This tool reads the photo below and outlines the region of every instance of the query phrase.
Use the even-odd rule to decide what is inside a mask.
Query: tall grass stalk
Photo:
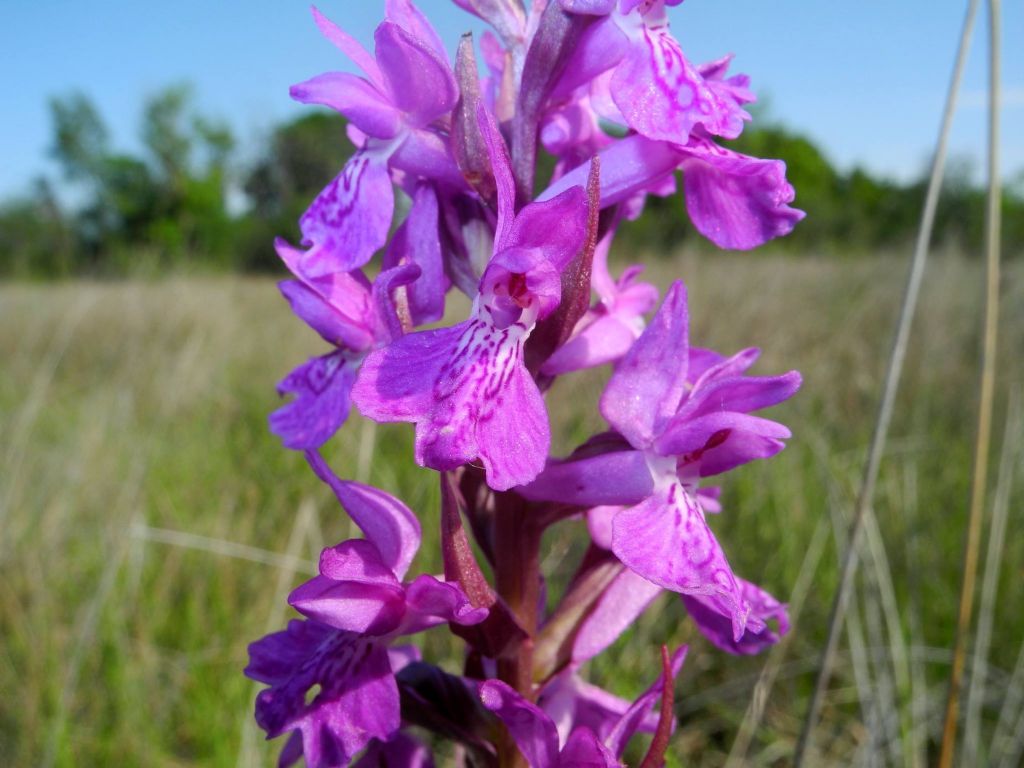
[[[960,695],[967,643],[971,622],[987,483],[995,379],[999,307],[1001,210],[1001,181],[999,161],[1000,75],[1001,37],[1001,0],[989,0],[990,89],[989,96],[988,199],[985,231],[986,259],[985,315],[980,390],[973,479],[954,652],[947,699],[939,764],[940,768],[951,768],[954,759]]]
[[[911,732],[908,740],[911,752],[911,763],[914,768],[924,768],[927,760],[928,720],[928,685],[924,667],[920,655],[913,652],[913,648],[923,643],[923,630],[921,624],[921,608],[919,599],[920,581],[917,577],[917,566],[921,561],[918,536],[907,536],[904,541],[907,572],[911,575],[908,590],[910,597],[906,610],[909,635],[909,661],[911,680],[911,691],[910,712]],[[909,461],[904,464],[902,501],[901,508],[907,520],[917,519],[919,510],[918,469],[916,461]]]
[[[846,626],[850,662],[858,701],[867,733],[867,740],[861,742],[858,754],[870,758],[877,754],[883,727],[883,714],[877,690],[873,681],[869,657],[869,644],[865,641],[860,602],[853,598],[848,607]],[[837,551],[843,551],[849,544],[849,521],[843,512],[838,493],[834,487],[830,495],[830,511]],[[851,598],[859,597],[858,585],[853,583],[850,590]]]
[[[724,768],[739,768],[747,763],[747,755],[751,741],[760,726],[771,691],[796,632],[802,610],[827,542],[828,528],[825,519],[821,518],[815,528],[789,599],[790,631],[770,654],[755,685],[753,693]]]
[[[828,685],[840,635],[839,630],[845,616],[852,589],[864,519],[871,507],[880,464],[886,441],[909,339],[909,335],[927,259],[948,148],[948,140],[973,29],[979,0],[969,0],[952,75],[950,81],[919,230],[889,360],[873,436],[842,562],[839,583],[830,614],[828,633],[818,670],[818,675],[794,754],[794,765],[799,768],[806,756],[812,734],[819,718],[823,697]]]
[[[1022,438],[1021,390],[1019,386],[1010,395],[1007,418],[1002,447],[984,570],[981,601],[966,708],[964,749],[961,762],[966,765],[977,764],[980,744],[981,712],[986,696],[986,686],[988,675],[988,658],[995,615],[999,574],[1005,549],[1005,540],[1014,467],[1019,454]]]
[[[865,523],[868,547],[874,567],[875,583],[879,600],[885,621],[888,643],[879,647],[878,653],[882,654],[882,648],[888,648],[895,686],[893,694],[894,711],[899,719],[897,739],[889,745],[894,748],[898,745],[901,749],[903,761],[908,767],[915,764],[911,736],[913,729],[912,711],[909,705],[912,697],[911,673],[906,639],[903,633],[899,607],[890,566],[881,532],[874,514],[866,515]],[[899,755],[894,756],[894,763]]]

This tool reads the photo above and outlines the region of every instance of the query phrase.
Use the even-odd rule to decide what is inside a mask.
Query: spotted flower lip
[[[768,457],[781,450],[790,431],[778,424],[748,413],[786,400],[801,384],[796,371],[778,377],[756,378],[741,375],[757,358],[757,350],[745,350],[728,359],[698,350],[693,380],[689,370],[688,312],[685,289],[679,281],[672,286],[654,319],[617,367],[601,399],[601,413],[631,447],[576,460],[550,463],[538,479],[518,491],[528,498],[582,505],[624,505],[612,521],[611,551],[630,569],[661,588],[704,599],[702,605],[730,617],[734,642],[739,642],[747,630],[751,607],[691,490],[699,478],[719,473],[755,459]]]
[[[583,188],[571,188],[551,200],[528,205],[514,213],[514,189],[505,145],[490,114],[482,110],[479,123],[488,149],[499,193],[494,253],[485,271],[469,318],[455,326],[409,334],[367,355],[353,390],[353,399],[362,414],[379,421],[413,421],[416,425],[416,461],[422,465],[445,471],[479,459],[486,469],[488,485],[499,491],[530,481],[542,470],[550,442],[547,414],[539,389],[524,365],[523,347],[537,321],[549,315],[560,303],[560,274],[581,247],[586,230],[587,204]]]
[[[375,53],[372,57],[360,44],[314,8],[314,19],[326,38],[339,49],[362,71],[362,75],[331,71],[292,87],[291,94],[298,102],[326,105],[346,116],[363,137],[362,144],[337,177],[319,195],[299,221],[304,245],[309,248],[302,256],[304,270],[313,276],[350,271],[364,265],[386,243],[395,205],[390,167],[439,183],[458,186],[463,183],[449,151],[431,127],[434,122],[450,113],[458,98],[458,89],[447,56],[434,29],[410,1],[388,2],[388,18],[375,31]]]
[[[717,71],[704,71],[690,63],[669,30],[664,0],[643,0],[639,2],[590,2],[574,0],[559,0],[567,12],[602,17],[585,37],[575,54],[574,64],[567,75],[571,82],[592,79],[602,67],[614,69],[609,86],[612,97],[626,125],[649,139],[685,144],[694,128],[699,125],[710,134],[727,138],[736,138],[749,118],[731,85],[716,77]]]

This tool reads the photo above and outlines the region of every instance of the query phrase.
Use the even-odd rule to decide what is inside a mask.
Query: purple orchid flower
[[[587,204],[583,188],[573,188],[542,204],[531,204],[514,214],[514,188],[507,151],[491,115],[481,110],[480,125],[490,156],[498,191],[498,213],[493,255],[482,277],[469,319],[454,326],[408,334],[367,356],[353,390],[353,399],[363,415],[379,421],[410,421],[416,423],[416,459],[419,464],[446,471],[480,458],[490,487],[501,491],[532,480],[543,468],[551,438],[543,398],[523,362],[523,347],[535,325],[558,306],[561,293],[560,274],[582,246],[586,232]]]
[[[611,71],[596,76],[594,80],[577,88],[570,97],[560,103],[556,101],[547,111],[541,127],[540,140],[547,151],[559,159],[555,169],[555,177],[586,161],[595,154],[614,143],[614,138],[605,132],[601,122],[609,113],[618,114],[611,99],[609,82]]]
[[[310,248],[302,256],[302,271],[314,277],[353,270],[364,265],[385,244],[393,216],[394,198],[390,168],[418,178],[457,188],[464,183],[445,140],[436,125],[452,111],[459,94],[446,54],[435,30],[409,0],[388,0],[387,19],[375,31],[375,57],[314,8],[314,19],[326,38],[348,56],[365,76],[339,72],[326,73],[291,88],[292,97],[301,102],[325,105],[345,115],[360,134],[360,147],[333,182],[319,195],[299,221],[304,244]]]
[[[689,378],[688,320],[685,287],[676,281],[651,324],[618,365],[601,399],[601,413],[626,442],[620,449],[580,459],[553,463],[532,483],[519,490],[527,498],[571,503],[583,506],[628,505],[614,516],[611,550],[629,568],[655,585],[686,595],[714,597],[703,604],[723,611],[731,621],[734,641],[739,642],[747,630],[751,607],[711,530],[693,491],[699,479],[781,451],[790,433],[783,425],[748,414],[786,400],[800,386],[800,375],[794,371],[777,377],[757,378],[740,375],[756,360],[758,350],[748,349],[724,360],[698,353],[695,378]]]
[[[278,286],[295,313],[336,349],[326,355],[315,357],[293,370],[278,386],[279,395],[294,394],[295,398],[271,414],[269,420],[271,431],[278,435],[286,447],[297,450],[316,449],[333,436],[347,418],[350,405],[349,397],[359,365],[369,350],[378,344],[387,343],[403,332],[392,294],[399,286],[407,286],[413,317],[421,321],[436,319],[436,305],[443,302],[444,288],[441,275],[420,268],[418,261],[430,267],[430,259],[422,253],[396,246],[395,266],[382,272],[372,285],[360,271],[311,276],[303,270],[302,253],[279,238],[275,244],[281,258],[298,279],[282,281]],[[415,206],[403,228],[417,217]]]
[[[542,707],[528,701],[501,680],[489,680],[480,685],[480,696],[485,706],[496,714],[506,726],[517,746],[531,768],[618,768],[622,765],[620,760],[630,739],[650,717],[650,710],[662,691],[664,680],[660,678],[622,713],[614,703],[605,711],[585,706],[580,710],[585,714],[575,722],[567,736],[563,739],[554,720]],[[672,680],[678,675],[686,654],[686,648],[682,647],[671,657],[670,668]],[[559,702],[558,711],[564,704]]]
[[[613,68],[607,88],[626,125],[647,138],[685,145],[694,126],[700,125],[710,134],[727,138],[737,138],[750,116],[741,107],[739,83],[712,76],[691,64],[670,32],[665,6],[679,4],[680,0],[559,0],[567,12],[603,17],[591,26],[577,50],[562,87],[592,80],[603,70]]]
[[[684,605],[700,631],[713,645],[722,650],[735,655],[755,655],[778,642],[789,631],[789,619],[787,607],[767,592],[756,585],[738,578],[743,598],[750,610],[743,633],[737,638],[729,616],[728,607],[716,595],[681,595]],[[777,624],[777,630],[773,630],[768,623],[774,620]]]
[[[544,200],[586,180],[587,166],[573,154],[573,141],[591,152],[598,151],[602,159],[601,206],[606,207],[658,189],[660,195],[670,191],[662,187],[676,170],[683,170],[687,211],[698,231],[721,248],[747,250],[789,233],[805,213],[789,206],[796,194],[786,179],[784,162],[754,158],[719,147],[711,137],[735,138],[749,116],[741,107],[754,100],[746,75],[727,76],[731,55],[693,69],[663,24],[651,20],[665,16],[662,0],[622,3],[561,1],[569,12],[607,16],[588,30],[585,40],[552,98],[547,120],[557,141],[552,146],[561,161],[553,184],[538,198]],[[637,133],[614,142],[594,137],[601,120],[627,125]],[[618,54],[596,55],[601,51],[620,51],[631,50],[609,77],[600,73]],[[666,80],[656,72],[643,74],[643,68],[668,66]],[[623,26],[631,30],[635,45],[623,47]]]
[[[627,201],[661,183],[678,169],[683,171],[685,197],[688,214],[699,232],[721,248],[743,250],[753,249],[774,238],[788,234],[805,215],[803,211],[790,207],[796,193],[785,178],[785,163],[780,160],[763,160],[738,153],[715,144],[705,132],[695,128],[687,145],[675,145],[634,135],[620,140],[601,152],[601,208]],[[537,199],[546,201],[587,180],[588,164],[577,167],[555,180]]]
[[[629,266],[616,282],[608,272],[607,257],[615,232],[613,227],[602,239],[595,249],[592,267],[592,285],[599,299],[596,305],[581,318],[569,339],[551,355],[541,368],[541,374],[552,376],[597,366],[616,361],[626,353],[642,332],[645,326],[643,315],[653,308],[658,298],[658,292],[654,285],[636,281],[643,269],[640,265]]]
[[[548,681],[538,693],[537,704],[554,723],[561,744],[567,743],[573,731],[579,728],[588,728],[602,743],[610,736],[621,719],[633,706],[633,702],[628,701],[582,679],[579,674],[578,669],[575,665],[562,671]],[[647,710],[636,726],[636,732],[653,733],[658,723],[657,713]]]
[[[729,605],[716,595],[681,594],[683,603],[700,632],[718,649],[736,655],[755,655],[778,642],[789,630],[788,608],[758,586],[737,577],[742,595],[750,609],[743,632],[739,639],[735,638]],[[663,590],[658,586],[625,567],[613,580],[589,615],[581,624],[574,641],[571,658],[574,665],[578,665],[601,652],[626,631]],[[594,545],[604,550],[612,550],[614,519],[623,506],[597,506],[587,512],[587,524]],[[720,487],[699,487],[694,492],[697,503],[704,512],[720,512]],[[699,370],[702,362],[723,358],[707,350],[692,349],[690,368]],[[777,631],[770,626],[771,620],[777,623]]]
[[[408,654],[388,652],[393,639],[449,622],[465,625],[477,624],[487,616],[487,609],[474,608],[459,586],[423,574],[407,584],[401,581],[419,545],[419,522],[400,500],[371,487],[338,479],[316,453],[306,454],[317,474],[328,483],[367,538],[347,541],[322,551],[319,575],[294,590],[288,602],[307,618],[290,622],[287,629],[251,644],[247,675],[270,686],[257,696],[255,717],[270,739],[295,730],[282,755],[282,764],[288,765],[302,755],[311,768],[345,765],[374,738],[387,743],[400,729],[399,696],[395,673]],[[308,704],[309,691],[319,690]]]

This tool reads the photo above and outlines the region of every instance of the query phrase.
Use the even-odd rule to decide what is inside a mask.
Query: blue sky
[[[80,88],[93,98],[109,125],[118,148],[137,149],[138,116],[143,98],[171,82],[192,82],[202,112],[228,119],[249,151],[275,123],[311,108],[289,102],[287,86],[323,71],[346,68],[345,59],[318,35],[304,0],[179,0],[159,3],[142,0],[0,0],[0,197],[24,191],[33,175],[57,173],[46,152],[50,139],[47,97]],[[736,54],[736,69],[750,74],[756,91],[769,102],[771,115],[814,138],[841,168],[859,164],[889,177],[906,178],[920,172],[933,145],[965,4],[956,0],[689,0],[671,12],[673,28],[690,58],[700,62],[730,51]],[[1004,3],[1004,173],[1016,175],[1024,168],[1024,3]],[[987,20],[980,15],[951,148],[956,155],[973,157],[980,173],[984,156]],[[322,0],[322,10],[366,43],[382,13],[383,0]],[[460,31],[481,26],[447,0],[420,0],[453,50]]]

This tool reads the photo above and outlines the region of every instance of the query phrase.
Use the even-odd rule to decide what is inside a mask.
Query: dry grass
[[[0,285],[0,691],[0,763],[7,765],[269,765],[278,747],[255,744],[243,723],[251,707],[252,685],[241,676],[246,644],[282,618],[280,595],[296,581],[318,546],[351,535],[351,528],[299,458],[282,450],[264,426],[277,379],[321,344],[290,315],[270,281],[226,278],[48,286]],[[877,524],[856,597],[862,640],[842,655],[819,737],[828,761],[911,764],[937,735],[954,618],[975,399],[981,270],[958,258],[939,258],[928,277],[875,508]],[[852,505],[905,269],[903,258],[854,261],[687,255],[651,269],[659,283],[681,274],[690,286],[693,341],[729,352],[754,343],[765,350],[758,372],[800,368],[806,381],[803,393],[776,413],[797,435],[787,450],[774,461],[743,468],[725,481],[725,512],[713,522],[738,572],[784,597],[795,586],[819,520],[842,520]],[[697,640],[682,676],[676,753],[688,765],[724,765],[766,660],[724,657]],[[827,543],[803,601],[797,633],[775,660],[759,726],[750,736],[746,765],[782,765],[792,748],[836,577],[835,548]],[[430,525],[438,495],[429,472],[411,467],[411,431],[399,425],[370,430],[356,422],[331,444],[332,464],[401,495]],[[1006,539],[981,720],[982,759],[997,720],[1016,724],[1023,697],[1008,685],[1023,635],[1024,539]],[[655,666],[658,642],[695,640],[677,600],[665,598],[591,670],[596,679],[626,695],[636,692]],[[1008,387],[1024,380],[1024,269],[1014,263],[1005,278],[1000,410]],[[579,406],[600,389],[603,375],[577,375],[555,386],[551,399],[559,450],[601,424],[596,412]],[[547,563],[563,576],[575,553],[568,523]],[[429,569],[438,561],[428,537],[420,560]],[[883,726],[871,735],[861,715],[862,707]],[[448,653],[441,635],[427,639],[430,651]],[[302,505],[312,511],[296,534]],[[371,463],[366,448],[375,435],[377,448]],[[1010,505],[1021,498],[1019,472]]]

